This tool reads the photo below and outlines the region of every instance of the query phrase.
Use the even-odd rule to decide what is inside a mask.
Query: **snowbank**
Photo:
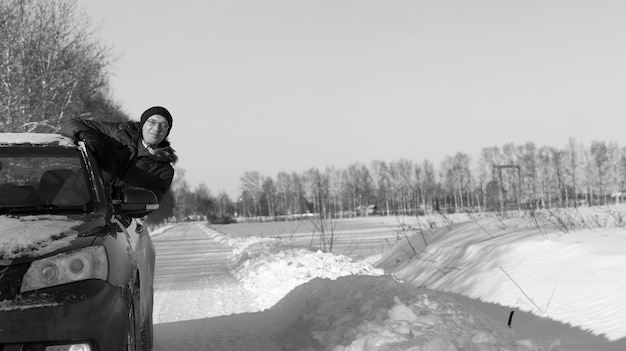
[[[252,295],[261,309],[268,309],[294,288],[316,278],[336,279],[343,276],[358,275],[384,275],[384,270],[375,268],[368,262],[356,263],[346,256],[324,253],[320,251],[313,252],[302,248],[284,248],[280,240],[253,238],[236,243],[234,252],[235,256],[234,275]]]
[[[415,285],[462,294],[477,299],[514,307],[589,330],[613,340],[626,337],[624,325],[626,278],[622,270],[626,262],[626,232],[623,226],[624,208],[609,208],[564,210],[554,213],[520,217],[514,216],[508,218],[488,216],[425,232],[428,247],[419,246],[423,239],[421,235],[412,236],[411,241],[416,249],[412,251],[408,245],[398,245],[380,261],[380,267]]]
[[[261,310],[268,309],[266,318],[270,321],[280,318],[282,322],[274,324],[287,328],[274,330],[272,338],[279,341],[283,348],[293,350],[369,351],[373,350],[547,350],[561,343],[553,339],[550,345],[520,337],[500,322],[496,322],[474,308],[460,305],[446,294],[400,282],[366,262],[356,263],[346,256],[283,246],[285,241],[255,237],[242,240],[218,239],[222,241],[227,240],[234,245],[234,274],[255,298]]]
[[[456,350],[548,350],[560,345],[560,340],[554,340],[548,345],[520,337],[512,330],[488,317],[472,307],[461,305],[448,295],[425,288],[419,288],[399,282],[388,276],[370,277],[346,276],[333,281],[325,279],[316,279],[295,289],[274,308],[280,310],[283,304],[292,307],[299,304],[303,307],[299,318],[281,335],[292,335],[308,331],[310,342],[308,346],[290,344],[286,349],[301,350],[329,350],[336,351],[381,350],[445,351]]]

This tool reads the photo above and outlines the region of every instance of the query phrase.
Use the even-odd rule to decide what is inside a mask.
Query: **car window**
[[[0,208],[31,208],[36,209],[51,208],[60,209],[81,208],[87,205],[91,200],[92,193],[88,184],[88,179],[80,152],[76,150],[61,150],[57,151],[53,148],[46,152],[44,148],[30,148],[26,150],[3,148],[0,154],[0,202]]]

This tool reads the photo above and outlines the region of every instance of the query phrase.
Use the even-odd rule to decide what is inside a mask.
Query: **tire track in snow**
[[[156,253],[155,284],[153,319],[155,324],[212,317],[249,312],[257,312],[258,308],[241,284],[231,273],[232,247],[215,232],[200,223],[195,222],[176,226],[162,234],[153,237]]]

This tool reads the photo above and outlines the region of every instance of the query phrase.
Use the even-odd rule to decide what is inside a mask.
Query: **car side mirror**
[[[135,216],[143,216],[159,208],[158,200],[154,192],[148,189],[136,187],[123,188],[121,192],[121,200],[114,201],[115,210],[120,214]]]

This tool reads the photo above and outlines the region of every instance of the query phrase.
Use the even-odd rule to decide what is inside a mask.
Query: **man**
[[[173,164],[178,160],[176,153],[171,147],[167,137],[171,131],[173,120],[168,110],[160,106],[155,106],[148,109],[142,114],[139,122],[130,121],[124,122],[108,122],[75,118],[68,119],[62,124],[61,134],[84,142],[86,146],[94,155],[104,174],[105,179],[110,186],[113,197],[117,197],[122,188],[129,186],[146,188],[152,190],[156,195],[160,203],[171,185],[174,174]]]

